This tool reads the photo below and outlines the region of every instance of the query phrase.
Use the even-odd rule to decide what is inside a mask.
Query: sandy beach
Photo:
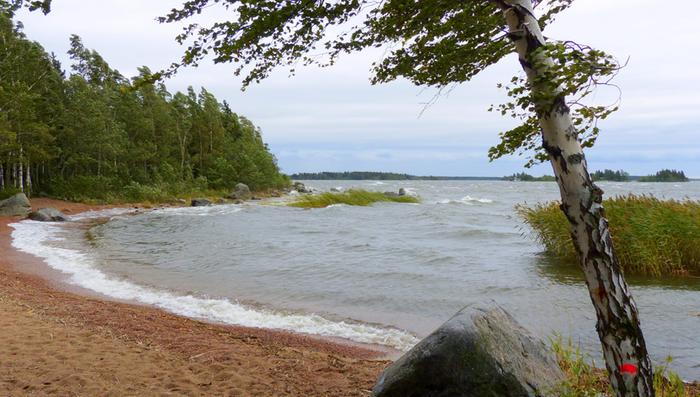
[[[50,394],[63,396],[210,395],[243,396],[367,396],[381,370],[388,364],[381,351],[338,343],[292,333],[210,324],[170,314],[154,308],[104,300],[60,288],[55,280],[56,276],[39,259],[11,248],[11,224],[18,218],[0,218],[0,341],[0,394],[13,396]],[[69,214],[105,208],[45,199],[33,199],[34,209],[50,206]]]

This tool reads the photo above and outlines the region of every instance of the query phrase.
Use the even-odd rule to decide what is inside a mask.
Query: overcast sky
[[[203,63],[199,68],[185,70],[166,83],[171,91],[203,86],[261,127],[265,138],[285,172],[368,170],[403,172],[420,175],[465,175],[498,176],[521,171],[524,158],[512,157],[488,163],[487,148],[497,142],[497,133],[512,127],[511,121],[486,111],[490,104],[503,102],[506,95],[495,87],[518,72],[517,58],[513,55],[486,70],[471,82],[459,86],[421,114],[425,104],[435,93],[403,81],[377,86],[369,85],[370,65],[381,53],[365,52],[344,58],[332,69],[305,68],[289,79],[283,69],[262,83],[240,92],[240,81],[232,75],[231,66]],[[697,0],[683,0],[670,3],[658,0],[578,0],[545,32],[548,37],[577,41],[605,50],[623,60],[629,57],[629,64],[616,80],[624,91],[621,110],[602,123],[602,134],[596,147],[586,152],[591,170],[609,168],[626,170],[634,175],[653,173],[661,168],[683,169],[690,177],[700,177],[700,45],[694,28],[700,5]],[[27,35],[58,55],[67,69],[68,36],[73,33],[81,36],[85,45],[100,52],[108,62],[126,76],[135,75],[137,66],[146,65],[155,71],[178,59],[183,49],[173,40],[180,27],[159,24],[153,20],[181,2],[173,0],[55,0],[50,15],[21,13],[19,19],[24,22]],[[552,173],[547,164],[528,172],[535,174]],[[220,18],[222,13],[213,10],[202,18]],[[601,93],[599,98],[607,99],[610,93]]]

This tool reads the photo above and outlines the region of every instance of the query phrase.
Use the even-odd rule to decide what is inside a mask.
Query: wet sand
[[[13,396],[50,394],[66,396],[89,395],[194,395],[266,396],[367,396],[375,380],[388,361],[380,359],[385,353],[368,347],[354,346],[286,332],[210,324],[170,314],[154,308],[100,299],[60,288],[60,274],[49,269],[39,259],[11,248],[11,224],[18,218],[0,217],[0,368],[0,394]],[[50,206],[69,214],[107,208],[45,199],[33,199],[34,209]]]

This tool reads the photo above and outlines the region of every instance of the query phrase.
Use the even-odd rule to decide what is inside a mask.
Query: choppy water
[[[529,231],[514,214],[516,203],[534,203],[557,199],[558,191],[555,183],[436,181],[310,181],[306,184],[324,190],[340,186],[393,192],[404,186],[422,197],[421,205],[379,204],[369,207],[336,206],[311,210],[256,204],[158,210],[134,216],[118,216],[91,231],[94,239],[73,252],[63,252],[63,259],[56,259],[56,251],[42,254],[62,264],[79,255],[82,268],[69,270],[75,282],[108,295],[157,305],[181,314],[246,325],[280,328],[341,337],[405,349],[444,321],[466,304],[494,300],[506,307],[522,324],[543,338],[557,332],[571,337],[592,353],[598,351],[594,312],[577,267],[552,264],[541,254],[542,248],[529,237]],[[700,379],[700,279],[648,279],[630,279],[641,314],[642,324],[650,350],[657,361],[673,355],[673,368],[689,379]],[[661,184],[635,183],[601,183],[608,196],[630,192],[652,194],[658,197],[700,199],[700,183]],[[44,241],[61,238],[62,232],[29,222],[16,233],[45,233]],[[50,243],[42,249],[60,249]]]

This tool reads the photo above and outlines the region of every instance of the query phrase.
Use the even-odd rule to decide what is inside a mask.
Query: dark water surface
[[[250,308],[305,316],[316,313],[329,320],[376,324],[406,330],[421,338],[466,304],[494,300],[506,307],[522,324],[543,338],[557,332],[573,338],[598,358],[594,311],[577,267],[554,264],[541,254],[542,249],[530,236],[530,232],[515,215],[513,208],[518,203],[537,203],[559,198],[555,183],[435,181],[310,181],[306,184],[324,191],[337,186],[396,192],[401,186],[420,195],[422,204],[378,204],[371,207],[336,206],[311,210],[255,204],[160,210],[134,216],[116,218],[92,230],[95,237],[89,248],[97,257],[97,267],[106,274],[142,286],[201,297],[224,298]],[[637,278],[630,280],[649,347],[656,361],[673,355],[673,368],[687,378],[700,379],[700,279],[659,279]],[[652,194],[658,197],[700,199],[700,182],[670,184],[630,182],[600,184],[609,196],[631,192]]]

